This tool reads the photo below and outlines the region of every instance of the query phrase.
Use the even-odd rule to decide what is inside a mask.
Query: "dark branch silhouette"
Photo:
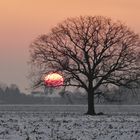
[[[52,71],[56,71],[61,72],[65,80],[65,86],[74,86],[84,88],[88,94],[88,110],[87,114],[91,115],[95,114],[94,105],[94,95],[101,85],[106,85],[110,84],[118,86],[124,86],[130,88],[136,87],[139,85],[140,77],[140,60],[139,62],[140,54],[140,42],[139,35],[136,34],[127,27],[120,22],[114,22],[108,18],[97,16],[98,17],[85,16],[87,17],[70,18],[59,24],[51,30],[48,34],[39,36],[31,45],[30,48],[32,71],[33,80],[35,86],[43,85],[43,81],[42,76]]]

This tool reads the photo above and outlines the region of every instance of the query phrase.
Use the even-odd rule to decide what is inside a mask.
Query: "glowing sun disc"
[[[64,81],[63,77],[59,74],[57,73],[52,73],[48,74],[46,77],[45,75],[44,81],[46,86],[53,87],[55,87],[62,86]]]

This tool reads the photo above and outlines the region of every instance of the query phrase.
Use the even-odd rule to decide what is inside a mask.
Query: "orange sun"
[[[55,87],[62,86],[64,81],[63,77],[59,74],[57,73],[52,73],[48,74],[46,77],[45,75],[44,81],[46,86],[53,87]]]

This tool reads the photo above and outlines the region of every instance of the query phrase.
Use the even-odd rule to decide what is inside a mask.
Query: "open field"
[[[86,116],[82,113],[85,112],[87,107],[85,106],[48,106],[44,105],[38,106],[40,105],[28,106],[22,105],[18,106],[14,105],[13,106],[9,105],[10,106],[0,106],[0,140],[140,140],[140,107],[138,106],[98,106],[96,107],[97,111],[102,111],[106,112],[106,115],[98,116]]]
[[[25,111],[29,112],[27,111],[40,112],[60,112],[58,111],[65,112],[74,112],[85,113],[87,110],[87,106],[85,105],[42,105],[38,104],[32,105],[15,105],[11,104],[13,105],[0,105],[0,111]],[[97,112],[105,112],[109,113],[112,112],[110,113],[121,112],[131,112],[129,113],[136,112],[136,113],[140,112],[140,105],[95,105],[95,108]]]

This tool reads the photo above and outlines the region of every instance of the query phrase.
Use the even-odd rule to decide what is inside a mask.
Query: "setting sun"
[[[51,87],[49,86],[53,87],[57,87],[63,85],[64,80],[62,76],[60,74],[56,73],[51,73],[47,75],[47,77],[46,75],[44,79],[45,85]]]

